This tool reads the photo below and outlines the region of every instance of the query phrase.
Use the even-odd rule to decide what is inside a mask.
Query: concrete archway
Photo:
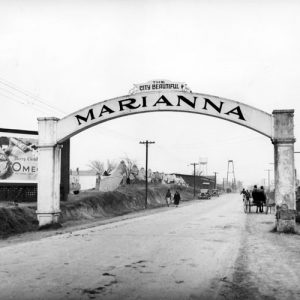
[[[295,227],[295,216],[296,212],[295,199],[294,154],[294,126],[293,122],[294,110],[275,110],[270,114],[240,102],[214,96],[190,92],[184,88],[174,89],[170,88],[162,89],[158,89],[145,92],[138,91],[132,94],[100,102],[84,108],[61,119],[53,118],[39,118],[39,162],[38,185],[38,207],[37,214],[40,226],[58,222],[60,210],[60,180],[61,144],[73,136],[91,127],[113,119],[134,114],[165,111],[184,112],[195,113],[223,119],[251,129],[271,139],[274,146],[275,183],[275,200],[277,207],[277,230],[284,232],[293,231]]]

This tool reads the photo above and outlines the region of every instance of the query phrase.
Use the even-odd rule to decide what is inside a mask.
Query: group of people
[[[173,202],[176,207],[178,207],[181,197],[179,191],[178,193],[177,189],[173,197]],[[172,201],[172,195],[170,189],[168,189],[168,190],[165,197],[167,206],[169,207]]]
[[[241,193],[246,199],[246,201],[249,201],[251,196],[252,196],[253,200],[253,204],[256,205],[256,213],[261,212],[263,212],[263,207],[265,203],[266,205],[266,198],[267,200],[266,194],[264,190],[264,187],[262,186],[259,188],[257,188],[257,185],[254,185],[254,187],[251,193],[247,190],[243,189]]]

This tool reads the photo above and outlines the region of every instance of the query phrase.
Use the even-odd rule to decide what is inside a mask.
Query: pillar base
[[[278,219],[277,222],[276,226],[277,232],[288,233],[295,233],[296,225],[296,224],[295,220],[288,220]]]
[[[59,224],[59,218],[60,212],[48,213],[42,213],[37,211],[37,218],[39,223],[39,227],[47,226],[55,224]]]
[[[282,206],[277,206],[276,217],[277,223],[276,221],[276,226],[277,232],[290,233],[295,233],[296,229],[296,223],[295,219],[296,215],[296,210],[292,209],[288,209],[288,206],[285,204],[280,205]]]

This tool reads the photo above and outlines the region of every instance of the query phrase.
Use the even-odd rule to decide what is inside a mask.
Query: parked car
[[[200,193],[198,195],[198,199],[210,199],[211,197],[210,193],[208,189],[200,189]]]

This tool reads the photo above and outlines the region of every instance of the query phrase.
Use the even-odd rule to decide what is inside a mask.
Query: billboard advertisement
[[[38,160],[37,149],[38,140],[36,136],[9,134],[0,133],[0,183],[19,182],[28,182],[37,183]]]

